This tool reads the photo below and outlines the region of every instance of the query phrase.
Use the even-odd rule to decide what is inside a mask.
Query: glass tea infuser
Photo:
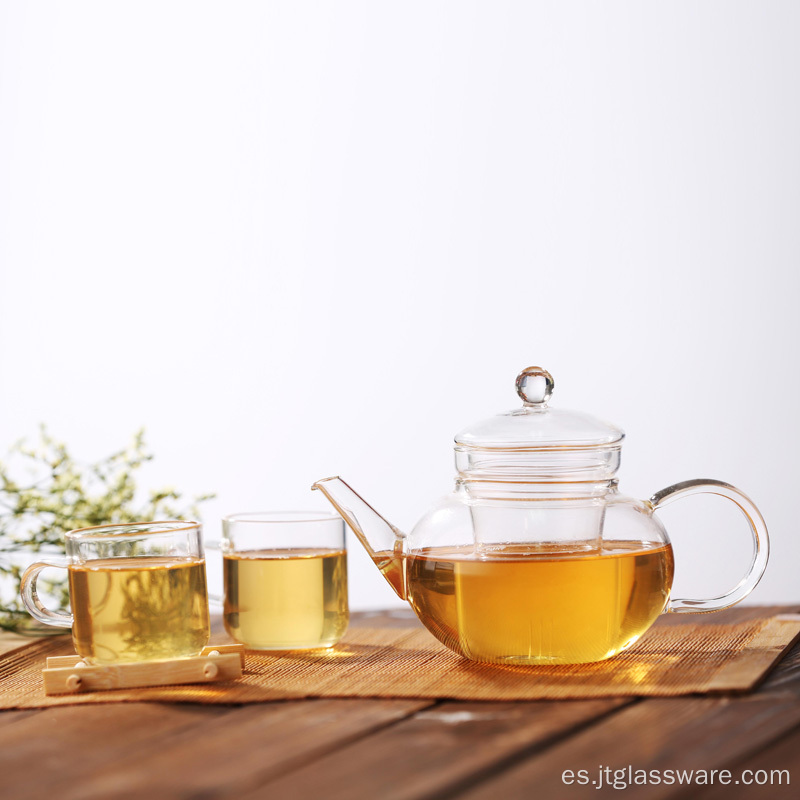
[[[555,382],[546,370],[530,366],[517,376],[516,387],[524,406],[470,426],[455,436],[456,490],[424,515],[408,535],[386,521],[346,483],[337,477],[317,481],[313,488],[321,490],[353,530],[397,595],[408,601],[428,630],[450,649],[472,660],[508,664],[562,664],[601,661],[629,648],[650,627],[661,612],[706,612],[726,608],[742,600],[761,579],[768,559],[768,533],[763,518],[751,500],[735,487],[717,480],[690,480],[668,487],[644,501],[619,494],[617,476],[624,431],[588,415],[548,406]],[[678,498],[700,493],[718,494],[734,502],[743,513],[753,538],[754,555],[745,578],[727,594],[709,599],[670,599],[674,562],[668,534],[655,512]]]

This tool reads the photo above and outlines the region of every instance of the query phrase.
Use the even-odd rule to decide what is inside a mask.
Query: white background
[[[798,272],[800,256],[800,5],[793,2],[337,2],[139,2],[0,2],[0,451],[44,421],[86,461],[108,454],[143,424],[157,458],[143,477],[147,487],[171,483],[186,492],[217,491],[204,516],[211,537],[225,512],[273,508],[323,508],[324,499],[308,489],[315,479],[340,473],[401,528],[409,529],[431,501],[452,485],[452,434],[472,421],[515,406],[514,377],[527,364],[542,364],[556,376],[555,405],[590,411],[627,429],[620,486],[642,497],[678,480],[712,476],[739,485],[761,506],[774,539],[773,559],[753,602],[799,602],[798,569]],[[713,497],[664,512],[677,549],[677,594],[714,592],[739,579],[749,552],[744,520]],[[400,603],[352,541],[351,602],[357,608]]]

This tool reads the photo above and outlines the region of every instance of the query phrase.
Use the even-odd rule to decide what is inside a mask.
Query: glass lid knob
[[[538,366],[526,367],[516,378],[516,389],[525,406],[536,408],[545,408],[554,388],[554,380],[548,371]]]

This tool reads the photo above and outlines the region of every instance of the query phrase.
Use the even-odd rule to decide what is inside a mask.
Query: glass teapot
[[[524,406],[468,427],[455,436],[456,490],[425,514],[408,536],[393,527],[338,476],[318,481],[312,488],[321,490],[346,521],[398,596],[408,601],[428,630],[451,650],[475,661],[508,664],[560,664],[596,662],[613,656],[635,643],[662,612],[706,612],[726,608],[742,600],[760,580],[768,560],[768,534],[762,515],[748,497],[732,486],[717,480],[691,480],[668,487],[644,501],[619,494],[616,477],[624,431],[588,415],[547,406],[555,384],[551,375],[541,367],[529,367],[520,373],[515,384]],[[754,540],[754,555],[746,576],[727,594],[706,600],[670,599],[674,565],[672,548],[665,528],[654,512],[677,498],[701,492],[727,497],[742,510]]]

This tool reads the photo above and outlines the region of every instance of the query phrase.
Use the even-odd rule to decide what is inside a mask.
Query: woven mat
[[[71,638],[62,637],[40,640],[0,656],[0,709],[31,708],[75,704],[126,701],[150,701],[234,704],[318,697],[450,698],[466,700],[520,700],[598,698],[621,696],[673,696],[697,693],[728,693],[752,690],[800,634],[800,615],[786,614],[728,625],[656,624],[634,647],[613,659],[595,664],[566,666],[512,667],[476,664],[459,657],[444,648],[421,627],[353,627],[338,646],[326,652],[267,655],[248,651],[243,678],[233,682],[125,690],[47,697],[44,693],[41,672],[47,657],[73,654]]]

